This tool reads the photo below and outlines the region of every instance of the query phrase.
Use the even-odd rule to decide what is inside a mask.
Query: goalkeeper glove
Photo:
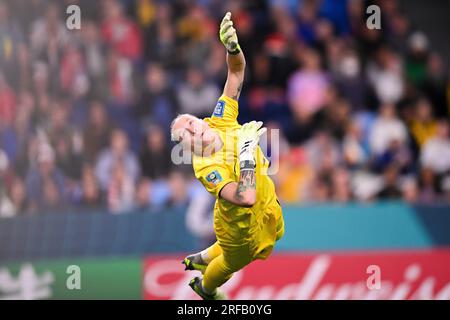
[[[266,132],[266,128],[261,128],[263,124],[262,122],[251,121],[250,123],[246,123],[239,129],[238,134],[238,145],[240,168],[243,169],[251,169],[255,167],[256,163],[254,156],[254,153],[259,141],[260,136]]]
[[[241,50],[239,45],[237,36],[236,31],[231,20],[231,12],[227,12],[222,20],[220,25],[219,36],[221,41],[224,45],[227,50],[229,54],[238,54]]]

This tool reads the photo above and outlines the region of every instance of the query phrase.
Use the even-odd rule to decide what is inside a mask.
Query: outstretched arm
[[[236,100],[238,100],[242,89],[246,64],[244,55],[238,43],[237,35],[231,19],[231,13],[227,12],[220,25],[220,39],[224,45],[227,51],[227,63],[228,69],[227,80],[225,84],[223,94]]]
[[[238,206],[245,207],[249,207],[253,206],[256,201],[256,185],[254,168],[250,169],[241,171],[240,176],[239,182],[231,182],[224,186],[220,192],[220,197]]]

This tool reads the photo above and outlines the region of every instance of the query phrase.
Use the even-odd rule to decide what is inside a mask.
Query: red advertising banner
[[[265,261],[256,261],[234,275],[223,287],[231,299],[250,299],[254,300],[265,299],[318,299],[322,300],[335,299],[339,300],[358,299],[408,299],[427,300],[431,299],[450,300],[450,249],[439,249],[437,250],[418,250],[330,253],[305,254],[301,253],[283,253],[275,254]],[[147,258],[144,262],[143,281],[144,299],[198,299],[188,285],[190,279],[200,273],[193,271],[185,271],[180,262],[183,256],[161,256]]]

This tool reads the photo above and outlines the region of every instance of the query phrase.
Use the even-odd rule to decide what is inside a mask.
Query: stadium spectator
[[[137,108],[137,114],[143,119],[141,123],[150,122],[158,123],[162,127],[169,126],[178,109],[178,104],[175,92],[169,84],[168,75],[161,65],[156,63],[152,63],[147,66],[144,81],[145,85],[142,91],[140,101]]]
[[[289,103],[296,119],[308,119],[323,107],[325,103],[326,94],[330,84],[326,76],[321,67],[320,55],[312,49],[306,49],[301,55],[302,68],[291,76],[288,85],[288,90],[287,94]]]
[[[213,212],[215,200],[213,196],[208,193],[198,181],[193,180],[189,188],[189,194],[190,200],[186,212],[186,227],[191,233],[199,239],[200,245],[210,246],[215,240],[215,235],[213,231],[214,216]]]
[[[158,36],[152,41],[147,42],[146,56],[148,61],[158,61],[165,68],[171,70],[179,68],[180,58],[177,54],[177,36],[175,27],[169,17],[170,13],[169,5],[165,5],[161,3],[158,8],[158,22],[154,29],[157,29],[150,32],[155,32]]]
[[[183,113],[188,113],[201,118],[210,116],[220,94],[218,87],[214,84],[206,80],[202,70],[195,67],[188,68],[186,75],[186,83],[181,85],[181,86],[178,90],[178,102],[180,106],[180,111]]]
[[[106,59],[106,69],[107,95],[112,103],[116,104],[123,107],[127,107],[133,101],[135,93],[133,79],[133,67],[132,62],[121,55],[113,49],[109,49]]]
[[[387,147],[387,149],[383,152],[374,156],[372,165],[375,172],[379,172],[383,171],[388,166],[392,165],[396,165],[401,172],[408,172],[411,168],[412,159],[412,155],[409,148],[404,144],[402,144],[398,139],[393,139]]]
[[[431,106],[428,100],[424,98],[420,98],[415,105],[414,113],[414,117],[409,126],[413,137],[418,146],[422,147],[425,142],[431,137],[435,134],[436,128],[436,121],[433,115],[433,111]]]
[[[450,142],[448,124],[450,105],[449,60],[444,54],[435,51],[432,36],[414,28],[415,24],[395,0],[380,2],[383,13],[382,30],[369,30],[364,22],[365,6],[364,1],[270,1],[265,5],[239,0],[228,3],[217,1],[130,1],[124,0],[82,1],[82,30],[69,32],[65,24],[65,2],[57,1],[0,0],[0,146],[9,162],[6,180],[1,181],[3,206],[15,214],[45,210],[65,210],[70,204],[79,209],[109,208],[112,212],[125,212],[137,207],[147,210],[197,203],[192,193],[189,175],[170,160],[169,127],[171,120],[179,113],[189,112],[201,117],[211,115],[226,76],[226,67],[223,63],[225,52],[217,38],[217,13],[232,8],[241,44],[247,59],[246,82],[240,98],[239,123],[261,119],[269,128],[280,129],[281,145],[279,150],[268,141],[267,151],[275,171],[274,181],[281,201],[289,203],[386,199],[402,199],[409,202],[449,201]]]
[[[349,168],[355,168],[364,166],[369,158],[369,153],[368,146],[364,143],[363,139],[363,135],[360,127],[357,121],[351,120],[346,127],[346,131],[345,135],[343,139],[342,146],[343,157],[346,164]]]
[[[5,77],[11,85],[18,85],[24,78],[17,71],[23,61],[19,61],[24,57],[20,55],[23,51],[24,40],[25,42],[23,31],[14,15],[12,15],[6,2],[2,0],[0,3],[0,46],[3,50],[0,50],[0,65]]]
[[[11,209],[13,213],[14,211],[14,215],[27,213],[28,208],[28,200],[25,185],[23,181],[20,177],[15,177],[12,181],[9,190],[9,198],[12,206]]]
[[[314,118],[314,124],[315,128],[320,129],[322,128],[328,130],[333,137],[341,142],[345,134],[345,129],[350,120],[350,116],[351,108],[349,103],[346,99],[334,96],[331,89],[328,94],[330,96],[329,101],[321,110],[317,112]]]
[[[416,31],[410,35],[409,40],[408,38],[409,51],[407,54],[406,65],[405,69],[408,79],[417,86],[423,85],[426,77],[426,71],[428,56],[428,51],[429,43],[428,39],[424,33],[420,31]]]
[[[2,140],[0,135],[0,142],[12,163],[14,164],[27,147],[29,137],[32,127],[32,119],[35,108],[35,101],[33,96],[29,91],[25,91],[20,94],[17,105],[17,113],[16,113],[13,125],[8,128],[3,128]],[[18,171],[18,166],[15,166]]]
[[[16,111],[16,95],[13,89],[9,85],[4,75],[0,69],[0,128],[6,127],[10,127],[13,123]]]
[[[362,73],[362,68],[360,60],[358,58],[357,53],[350,49],[349,48],[346,52],[341,41],[337,43],[333,43],[329,45],[329,56],[330,60],[334,55],[338,56],[336,58],[335,66],[333,66],[333,61],[330,61],[330,68],[333,73],[333,79],[337,88],[342,95],[349,98],[348,99],[353,110],[361,110],[368,109],[369,95],[369,87],[367,82]]]
[[[11,201],[8,197],[2,187],[0,190],[0,217],[13,217],[16,213],[16,211]]]
[[[328,131],[324,129],[323,131],[317,131],[315,135],[306,145],[306,150],[308,158],[308,163],[312,165],[316,170],[318,172],[328,172],[341,162],[341,155],[339,146],[335,139],[331,135]]]
[[[387,103],[381,106],[379,116],[375,119],[370,132],[370,146],[372,154],[379,155],[386,151],[391,143],[397,140],[399,144],[403,144],[407,143],[408,136],[405,124],[397,117],[394,104]]]
[[[310,199],[309,200],[310,202],[317,203],[323,203],[329,201],[331,198],[332,193],[331,189],[331,185],[330,176],[326,174],[321,174],[316,177],[313,184],[310,185],[314,188],[313,189],[312,194]]]
[[[144,145],[139,156],[140,164],[142,171],[142,175],[152,180],[164,178],[167,178],[172,167],[172,163],[170,155],[170,151],[167,146],[165,134],[162,128],[157,125],[147,128],[147,134]]]
[[[42,144],[38,147],[37,156],[37,167],[31,167],[26,178],[26,187],[29,204],[29,210],[32,212],[58,209],[62,209],[64,201],[66,182],[63,174],[57,166],[56,168],[54,151],[49,144]]]
[[[152,182],[151,183],[149,189],[150,189],[149,196],[149,200],[150,206],[156,209],[159,209],[167,207],[169,203],[171,195],[171,192],[170,187],[168,181],[164,179],[165,180],[156,180]]]
[[[402,199],[406,202],[410,203],[414,203],[418,201],[419,193],[419,188],[417,182],[414,178],[411,178],[404,181],[402,189]]]
[[[115,129],[111,132],[110,139],[110,147],[104,150],[99,156],[95,170],[96,176],[100,184],[101,190],[108,190],[112,181],[120,185],[129,183],[129,179],[132,183],[136,182],[140,172],[139,164],[135,155],[128,147],[128,138],[124,131],[120,129]]]
[[[48,6],[45,12],[45,16],[37,19],[33,24],[30,30],[30,49],[33,60],[40,63],[46,67],[46,84],[52,93],[56,93],[60,88],[60,81],[59,77],[48,77],[48,74],[54,75],[59,74],[62,55],[64,52],[67,45],[73,42],[72,36],[62,19],[58,4],[54,2],[48,2]]]
[[[8,169],[9,165],[9,161],[5,152],[0,149],[0,217],[9,217],[13,216],[17,213],[15,208],[7,193],[6,182],[6,173]]]
[[[84,159],[89,162],[95,162],[99,153],[99,152],[108,146],[109,139],[111,135],[111,125],[106,112],[104,106],[101,102],[97,101],[93,101],[90,106],[89,113],[88,121],[83,131],[83,149]]]
[[[99,185],[95,176],[94,168],[89,165],[84,165],[82,172],[81,181],[78,192],[80,193],[75,196],[78,196],[74,199],[77,205],[84,209],[97,209],[102,207],[104,199],[103,199]]]
[[[73,44],[69,44],[61,58],[60,69],[60,81],[61,90],[64,94],[74,98],[75,99],[85,96],[90,88],[90,84],[83,55],[80,49]]]
[[[438,117],[444,118],[450,116],[449,109],[446,99],[447,74],[444,62],[441,56],[436,53],[432,53],[429,57],[427,67],[427,76],[422,86],[422,90],[429,100],[433,108],[433,114]]]
[[[450,148],[449,129],[449,125],[448,120],[442,118],[437,124],[436,131],[434,135],[425,142],[421,151],[420,161],[422,166],[423,167],[431,169],[434,173],[439,174],[444,174],[450,172]]]
[[[342,167],[339,167],[332,171],[332,182],[331,180],[332,190],[331,198],[333,202],[334,201],[343,203],[348,202],[353,198],[350,186],[350,175],[346,168]]]
[[[86,70],[86,73],[89,78],[91,93],[93,97],[100,97],[104,94],[106,89],[104,84],[107,82],[105,71],[106,67],[104,57],[103,48],[99,27],[94,21],[83,21],[83,27],[81,31],[81,42],[80,44]]]
[[[127,17],[124,13],[123,4],[116,0],[108,0],[103,2],[103,8],[104,20],[101,27],[101,35],[106,44],[111,46],[117,54],[136,62],[142,57],[142,40],[139,28],[138,28],[137,24]]]
[[[113,213],[122,213],[130,210],[134,208],[135,184],[133,178],[130,173],[133,171],[128,171],[123,161],[119,159],[113,163],[113,165],[110,180],[108,183],[107,196],[108,209]]]
[[[51,179],[43,179],[43,185],[41,186],[42,190],[42,198],[39,204],[38,209],[39,212],[57,212],[66,209],[66,204],[64,200],[64,195],[58,185]]]
[[[136,203],[136,207],[139,209],[147,209],[151,207],[150,198],[150,191],[151,185],[150,181],[146,178],[142,178],[139,182],[137,187],[135,199]]]
[[[391,164],[385,169],[383,173],[384,185],[382,189],[378,194],[378,198],[386,200],[391,200],[400,199],[402,195],[400,186],[399,185],[399,168],[395,164]]]
[[[176,170],[171,172],[168,183],[169,184],[170,192],[169,205],[175,207],[179,207],[177,206],[183,207],[187,205],[189,199],[189,195],[188,191],[190,182],[187,178],[185,174],[180,171]]]
[[[404,92],[405,86],[403,76],[403,69],[400,58],[388,47],[380,47],[376,53],[376,59],[369,62],[367,69],[367,76],[375,92],[377,97],[381,104],[394,104],[400,101]]]
[[[420,172],[419,182],[420,184],[420,191],[418,199],[422,203],[435,203],[439,198],[439,183],[437,180],[435,175],[431,169],[427,168],[423,168]]]
[[[79,181],[81,173],[81,156],[79,148],[77,148],[75,140],[76,140],[77,136],[74,129],[69,123],[69,111],[67,106],[64,102],[56,101],[51,104],[52,111],[51,116],[47,131],[48,138],[55,153],[56,163],[57,167],[62,170],[63,174],[68,178]]]

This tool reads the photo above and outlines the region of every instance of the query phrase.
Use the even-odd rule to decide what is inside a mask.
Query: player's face
[[[185,145],[190,147],[192,152],[196,154],[200,155],[213,144],[218,137],[216,133],[212,130],[206,122],[196,117],[190,115],[186,115],[179,118],[173,129],[176,130],[180,130],[180,141]]]

